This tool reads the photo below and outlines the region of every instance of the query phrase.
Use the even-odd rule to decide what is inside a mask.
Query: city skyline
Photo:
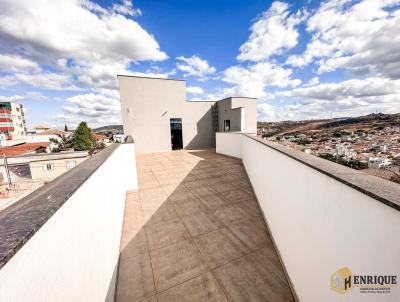
[[[258,97],[258,121],[270,121],[311,119],[361,115],[373,112],[400,113],[399,46],[400,16],[399,1],[253,1],[249,3],[233,1],[190,3],[183,1],[134,1],[64,1],[60,3],[33,1],[27,7],[23,1],[0,0],[0,101],[10,101],[24,104],[28,128],[43,123],[61,128],[65,123],[73,128],[83,119],[93,127],[121,123],[119,95],[116,74],[123,74],[184,79],[187,83],[187,99],[192,100],[216,100],[233,95]]]

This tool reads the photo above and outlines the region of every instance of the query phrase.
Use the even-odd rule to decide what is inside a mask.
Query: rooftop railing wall
[[[0,301],[26,302],[63,301],[113,301],[125,202],[126,191],[138,189],[137,180],[134,144],[115,144],[98,153],[71,170],[0,213]]]
[[[326,301],[373,301],[400,301],[400,285],[391,288],[390,294],[360,294],[360,288],[353,288],[343,295],[331,289],[331,276],[340,269],[346,267],[355,275],[394,275],[398,277],[400,270],[400,185],[298,151],[245,134],[237,133],[217,133],[216,142],[217,153],[241,158],[263,213],[284,267],[299,301],[315,302]]]

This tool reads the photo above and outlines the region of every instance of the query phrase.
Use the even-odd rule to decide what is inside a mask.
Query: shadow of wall
[[[213,141],[212,120],[212,111],[211,107],[200,119],[196,124],[197,131],[195,135],[184,148],[188,150],[196,150],[213,147]]]

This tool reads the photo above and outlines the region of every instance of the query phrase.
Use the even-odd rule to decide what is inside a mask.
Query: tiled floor
[[[182,301],[294,301],[281,266],[266,228],[246,174],[240,161],[235,159],[216,154],[212,150],[192,152],[179,151],[141,155],[136,156],[139,180],[139,192],[131,193],[127,195],[116,298],[117,302],[149,301],[153,302]]]

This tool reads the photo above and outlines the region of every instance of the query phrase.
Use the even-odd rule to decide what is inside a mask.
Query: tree
[[[64,131],[67,132],[68,132],[68,128],[66,124],[65,123]]]
[[[88,127],[86,122],[81,122],[75,132],[72,141],[72,147],[73,147],[75,151],[79,151],[88,150],[93,146],[94,142],[94,140],[91,129]]]

